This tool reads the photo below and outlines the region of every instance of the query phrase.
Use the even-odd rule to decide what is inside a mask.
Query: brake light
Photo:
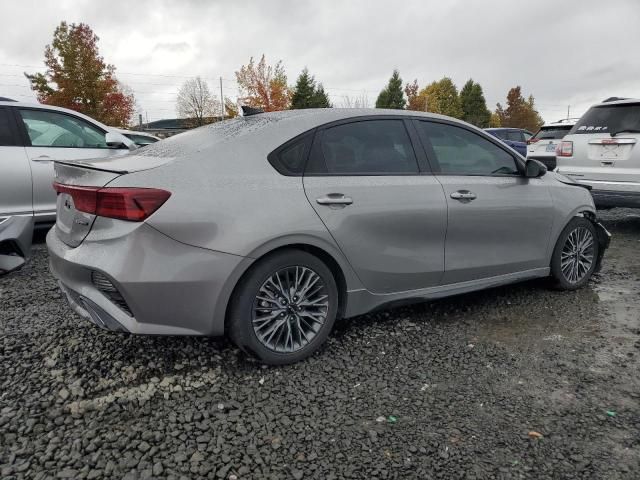
[[[58,194],[63,193],[71,195],[76,209],[83,212],[104,217],[133,221],[143,221],[156,211],[159,207],[163,205],[172,194],[162,189],[119,187],[93,187],[66,185],[54,182],[53,186]]]
[[[573,142],[571,141],[565,141],[563,140],[556,148],[556,155],[558,156],[565,157],[569,157],[573,155]]]

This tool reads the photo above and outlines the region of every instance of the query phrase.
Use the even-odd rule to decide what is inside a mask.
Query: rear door
[[[32,182],[31,171],[24,147],[20,140],[11,107],[0,107],[0,221],[10,216],[17,215],[33,215],[32,194]]]
[[[36,216],[38,221],[51,221],[55,220],[56,200],[56,194],[52,187],[54,173],[53,168],[53,161],[59,161],[104,157],[128,153],[128,149],[112,149],[107,146],[105,140],[105,131],[81,118],[67,113],[43,109],[20,108],[18,112],[20,123],[26,143],[25,149],[30,162],[33,178],[33,203]]]
[[[424,288],[440,284],[444,267],[444,242],[446,226],[446,203],[441,186],[429,172],[421,171],[418,161],[424,168],[426,164],[423,150],[415,153],[413,144],[418,142],[410,123],[396,116],[390,118],[377,116],[372,118],[345,121],[320,129],[315,136],[303,182],[308,200],[335,240],[367,289],[375,293],[388,293]]]
[[[547,251],[553,217],[553,206],[551,196],[543,180],[526,178],[520,174],[517,162],[512,153],[488,137],[468,128],[453,123],[416,120],[415,124],[437,178],[443,186],[448,206],[448,225],[445,249],[445,268],[444,283],[449,284],[519,272],[548,266]]]

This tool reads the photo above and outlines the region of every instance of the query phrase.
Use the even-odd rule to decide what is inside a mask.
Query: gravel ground
[[[614,236],[602,273],[583,290],[571,293],[551,291],[540,280],[369,315],[340,323],[325,348],[309,360],[289,367],[264,368],[249,361],[226,341],[201,338],[140,337],[104,332],[71,313],[47,269],[45,245],[37,244],[33,260],[22,270],[0,279],[0,478],[218,478],[223,479],[306,478],[329,479],[356,478],[490,478],[501,479],[542,478],[637,479],[640,465],[640,383],[638,372],[640,353],[640,212],[618,210],[601,214]]]

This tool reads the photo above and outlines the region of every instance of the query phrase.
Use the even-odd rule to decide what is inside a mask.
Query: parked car
[[[564,119],[559,121],[546,124],[541,127],[538,131],[527,143],[527,158],[537,160],[544,164],[550,172],[556,168],[556,148],[564,137],[576,123],[577,119]]]
[[[12,268],[3,268],[0,261],[0,270],[11,270],[19,259],[23,262],[28,253],[28,245],[23,242],[26,237],[30,239],[32,226],[51,225],[55,220],[56,204],[56,193],[51,185],[54,179],[53,161],[100,157],[120,156],[137,148],[132,141],[99,122],[77,112],[52,106],[11,101],[7,99],[0,102],[0,257],[6,251],[11,258],[5,261]],[[27,234],[22,234],[24,229],[29,230]]]
[[[640,207],[640,100],[612,98],[590,108],[566,135],[557,149],[558,172],[568,176],[578,182],[589,186],[596,205],[601,208],[622,207]]]
[[[142,147],[156,142],[161,140],[161,139],[149,133],[145,132],[134,131],[126,129],[122,129],[113,127],[109,127],[112,129],[120,133],[134,142],[138,147]]]
[[[322,109],[261,113],[202,127],[117,159],[56,162],[57,222],[47,236],[51,269],[76,312],[104,328],[141,334],[228,335],[243,349],[268,364],[283,364],[306,358],[325,341],[336,319],[363,314],[383,305],[436,298],[551,275],[561,289],[581,288],[598,267],[608,242],[608,233],[595,219],[595,208],[588,189],[547,171],[539,161],[526,160],[495,138],[464,122],[432,114],[393,110]]]
[[[484,130],[498,138],[515,150],[525,158],[527,154],[527,141],[534,135],[527,130],[514,128],[488,128]]]

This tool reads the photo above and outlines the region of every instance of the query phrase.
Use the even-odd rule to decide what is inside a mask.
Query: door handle
[[[32,161],[41,162],[48,162],[52,161],[51,157],[47,155],[40,155],[40,156],[33,158],[32,157]]]
[[[325,196],[317,198],[316,202],[321,205],[338,205],[345,206],[353,204],[353,199],[342,194],[337,193],[333,193]]]
[[[476,194],[467,190],[460,190],[450,194],[450,197],[453,199],[459,200],[464,202],[468,202],[473,200],[477,198]]]

